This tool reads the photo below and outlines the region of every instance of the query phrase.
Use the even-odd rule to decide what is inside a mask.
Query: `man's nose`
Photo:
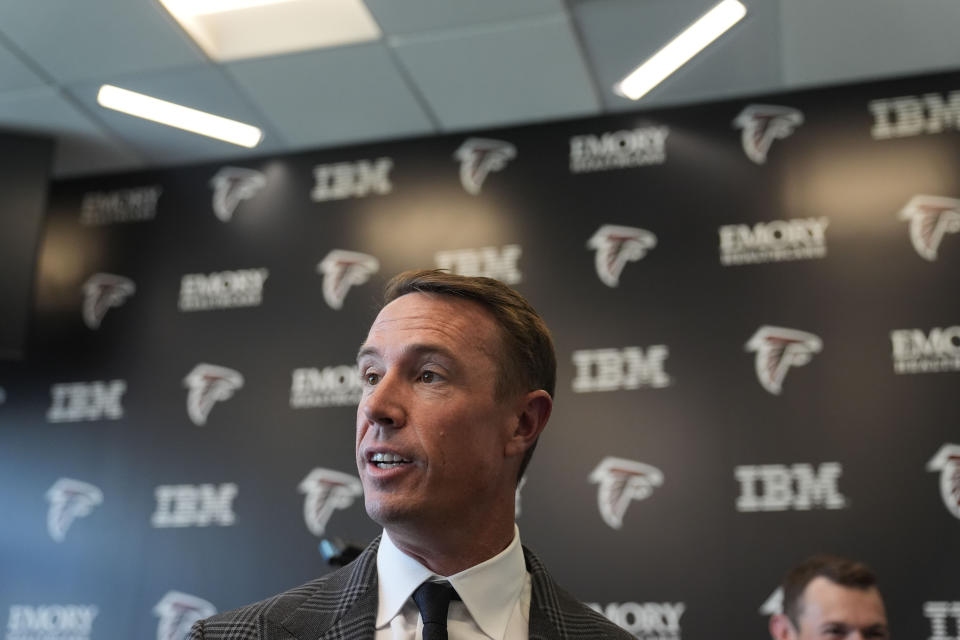
[[[367,393],[361,400],[361,409],[366,420],[375,425],[384,427],[399,428],[405,424],[406,412],[404,406],[404,392],[402,381],[395,375],[386,373]]]

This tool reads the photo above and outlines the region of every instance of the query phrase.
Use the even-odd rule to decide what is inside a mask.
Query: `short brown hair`
[[[495,389],[497,396],[502,399],[513,393],[522,393],[542,389],[553,397],[556,379],[556,358],[552,337],[542,318],[526,299],[509,286],[492,278],[463,276],[439,270],[416,270],[399,273],[387,283],[384,296],[384,306],[408,293],[427,293],[457,297],[477,302],[489,311],[500,329],[502,348],[500,358],[500,374]],[[518,478],[523,477],[536,443],[524,455]]]
[[[790,620],[795,628],[799,629],[799,620],[803,612],[803,595],[809,583],[818,577],[823,577],[840,586],[865,590],[878,586],[876,576],[866,564],[834,555],[820,554],[809,558],[793,568],[787,573],[783,581],[783,612]]]

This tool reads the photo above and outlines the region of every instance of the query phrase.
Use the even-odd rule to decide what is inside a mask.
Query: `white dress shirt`
[[[397,548],[384,530],[377,556],[378,586],[378,607],[375,640],[422,640],[422,622],[412,595],[416,588],[426,580],[449,581],[463,601],[451,601],[448,613],[448,636],[450,640],[527,640],[531,590],[530,577],[526,568],[516,524],[513,540],[505,550],[480,564],[448,577],[440,577]]]

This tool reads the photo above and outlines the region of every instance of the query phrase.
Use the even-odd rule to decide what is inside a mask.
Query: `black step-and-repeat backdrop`
[[[516,499],[523,540],[539,552],[561,584],[643,640],[766,637],[766,615],[778,606],[776,586],[788,566],[819,550],[849,555],[872,563],[880,575],[896,638],[954,640],[960,637],[960,83],[955,73],[670,109],[297,154],[226,165],[208,165],[55,183],[39,258],[29,358],[0,368],[0,620],[6,640],[178,638],[194,619],[269,596],[328,571],[317,548],[324,535],[365,543],[379,532],[366,516],[352,455],[358,384],[353,362],[387,278],[405,269],[434,266],[500,278],[528,296],[554,329],[560,366],[555,413]]]

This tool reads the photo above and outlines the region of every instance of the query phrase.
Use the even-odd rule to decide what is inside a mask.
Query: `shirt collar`
[[[520,596],[526,579],[526,567],[519,536],[519,531],[515,524],[513,540],[506,549],[486,561],[446,578],[457,591],[473,619],[483,632],[493,638],[503,638],[508,623],[516,602]],[[400,551],[384,530],[377,557],[378,580],[380,601],[376,626],[381,628],[397,615],[414,590],[424,581],[438,576],[412,558]]]

